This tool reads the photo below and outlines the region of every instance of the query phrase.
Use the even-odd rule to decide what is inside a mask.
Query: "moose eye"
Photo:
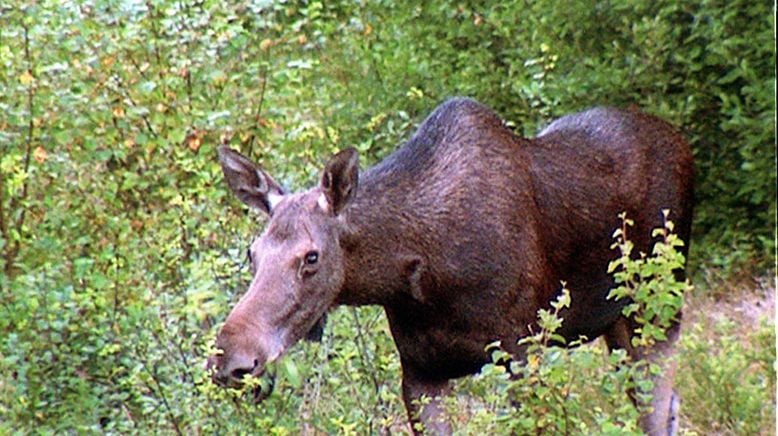
[[[319,258],[319,253],[316,251],[309,251],[305,256],[305,263],[308,265],[313,265],[317,263]]]

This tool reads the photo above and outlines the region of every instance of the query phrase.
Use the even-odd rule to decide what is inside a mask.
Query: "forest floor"
[[[720,281],[712,280],[714,284],[706,284],[699,286],[707,288],[705,292],[693,292],[687,299],[686,317],[685,324],[701,322],[704,317],[712,321],[727,319],[736,320],[744,324],[744,328],[748,325],[757,325],[764,317],[774,322],[776,309],[775,302],[776,291],[775,282],[775,274],[768,274],[761,276],[733,281]]]

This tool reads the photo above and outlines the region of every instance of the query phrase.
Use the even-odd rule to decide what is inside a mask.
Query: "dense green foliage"
[[[420,7],[393,2],[328,2],[105,0],[87,2],[10,0],[0,5],[0,434],[14,431],[219,432],[295,433],[302,425],[330,432],[376,432],[405,422],[398,395],[399,367],[383,316],[375,308],[336,310],[322,344],[301,345],[279,364],[276,392],[258,408],[229,398],[237,394],[216,390],[206,379],[202,364],[217,327],[249,279],[243,256],[248,239],[262,226],[225,189],[213,150],[220,143],[230,144],[264,163],[287,187],[298,188],[312,182],[324,157],[345,145],[359,148],[365,165],[376,162],[409,136],[423,116],[449,95],[470,95],[495,109],[522,134],[531,135],[555,116],[597,104],[637,105],[680,126],[693,144],[697,161],[697,209],[691,259],[701,269],[730,271],[747,265],[759,272],[773,254],[776,202],[773,4],[763,1],[573,1],[562,7],[554,1],[459,2],[431,1]],[[765,382],[761,370],[745,382],[737,369],[752,365],[752,358],[723,353],[702,363],[695,386],[706,387],[704,378],[718,370],[738,388],[705,417],[733,431],[752,432],[753,396]],[[695,360],[717,345],[695,342],[686,354]],[[737,341],[727,340],[724,350],[739,350]]]

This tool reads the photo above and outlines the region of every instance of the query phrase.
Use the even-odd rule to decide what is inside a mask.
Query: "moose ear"
[[[262,170],[260,166],[241,154],[225,146],[219,146],[218,151],[219,160],[226,180],[233,193],[243,202],[253,208],[261,210],[269,214],[273,208],[282,198],[285,194],[280,186],[275,180]]]
[[[331,210],[336,215],[341,212],[344,208],[354,197],[356,193],[358,182],[358,167],[359,155],[355,148],[347,148],[334,155],[327,163],[322,174],[320,185],[321,190],[326,200],[327,204],[322,206]]]

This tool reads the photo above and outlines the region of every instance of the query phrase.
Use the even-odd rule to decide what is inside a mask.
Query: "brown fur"
[[[267,196],[283,193],[278,184],[254,164],[229,149],[219,150],[228,183],[243,201],[272,215],[264,235],[253,246],[256,272],[252,286],[227,319],[216,343],[225,354],[212,360],[218,379],[228,383],[246,373],[259,373],[267,362],[307,333],[332,304],[378,304],[384,306],[402,362],[404,398],[413,421],[419,412],[413,402],[422,395],[437,396],[448,391],[448,380],[475,372],[487,361],[484,345],[499,339],[519,359],[523,351],[514,345],[535,321],[537,309],[548,306],[565,280],[572,294],[572,307],[564,315],[563,334],[573,340],[580,335],[618,337],[626,320],[621,317],[621,305],[605,298],[613,284],[605,269],[616,254],[610,247],[620,211],[636,221],[630,236],[639,251],[649,252],[651,229],[662,225],[661,209],[669,209],[681,238],[688,242],[692,207],[692,156],[688,145],[668,123],[635,111],[599,108],[557,119],[535,139],[517,138],[491,110],[469,99],[451,99],[434,111],[405,145],[376,166],[358,175],[355,150],[342,151],[327,164],[318,187],[286,197],[273,208]],[[662,383],[661,401],[642,423],[649,433],[660,434],[670,432],[672,384]],[[421,416],[430,429],[442,433],[450,431],[435,401]],[[309,277],[295,272],[306,267],[304,257],[315,251],[318,259]],[[609,345],[629,346],[614,339]]]

